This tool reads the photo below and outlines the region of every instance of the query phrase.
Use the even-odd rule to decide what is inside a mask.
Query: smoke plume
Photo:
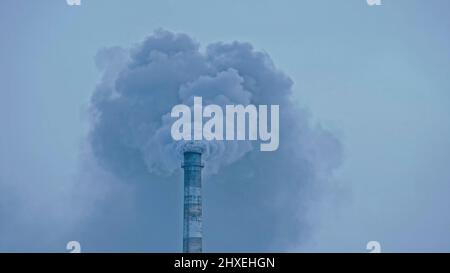
[[[280,148],[274,152],[261,152],[256,144],[249,141],[213,141],[206,144],[204,158],[207,177],[205,184],[205,249],[222,251],[233,250],[277,250],[299,241],[307,232],[308,221],[303,216],[308,208],[308,202],[318,196],[319,188],[327,187],[330,176],[341,160],[341,144],[331,132],[311,123],[306,111],[299,108],[292,100],[293,81],[276,67],[268,54],[255,50],[251,44],[239,42],[209,44],[202,51],[199,44],[186,34],[177,34],[163,30],[158,30],[142,42],[129,49],[114,47],[101,50],[97,57],[97,64],[103,76],[92,97],[91,103],[92,125],[89,138],[93,153],[101,166],[123,180],[157,184],[164,180],[179,186],[182,182],[180,176],[180,143],[173,141],[170,134],[170,127],[173,121],[170,116],[171,107],[180,103],[192,105],[193,96],[202,96],[204,104],[231,104],[280,105]],[[155,205],[145,209],[147,215],[159,215],[162,206],[158,207],[155,200]],[[169,188],[155,185],[148,197],[151,203],[153,198],[157,199],[155,191]],[[247,249],[245,240],[257,241],[258,249]],[[163,226],[153,225],[155,231]],[[175,219],[179,215],[170,215]]]

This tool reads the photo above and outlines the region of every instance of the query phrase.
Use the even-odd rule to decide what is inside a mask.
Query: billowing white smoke
[[[156,250],[166,249],[169,240],[174,251],[178,241],[171,234],[177,234],[177,221],[179,214],[174,204],[182,199],[173,194],[180,188],[181,162],[180,153],[186,144],[173,141],[170,132],[172,106],[179,104],[192,105],[193,96],[201,96],[204,104],[230,104],[279,105],[279,148],[273,152],[260,152],[259,144],[245,141],[203,142],[205,164],[204,173],[211,175],[205,181],[214,181],[214,187],[205,186],[205,199],[209,199],[205,218],[208,222],[209,249],[219,251],[237,251],[286,250],[286,246],[297,245],[298,241],[307,236],[310,229],[307,213],[318,196],[334,190],[329,178],[333,170],[340,164],[342,155],[340,142],[331,132],[311,123],[307,112],[299,108],[291,101],[292,80],[276,68],[267,54],[255,51],[250,44],[237,42],[209,44],[203,51],[189,36],[159,30],[131,50],[116,47],[102,50],[97,57],[98,66],[103,72],[103,77],[91,99],[92,123],[89,138],[93,154],[100,165],[123,181],[140,184],[136,202],[146,202],[134,210],[140,222],[129,226],[134,228],[138,227],[160,245],[152,245]],[[95,217],[109,229],[110,225],[103,214],[99,213]],[[168,234],[164,238],[148,234],[153,234]],[[252,247],[246,244],[251,241]]]
[[[177,95],[180,100],[180,103],[192,106],[194,96],[201,96],[204,104],[216,104],[224,107],[227,104],[239,104],[248,105],[251,101],[252,94],[244,89],[242,85],[243,80],[235,69],[229,69],[225,71],[214,72],[212,76],[206,75],[199,76],[197,79],[186,83],[180,86],[179,91]],[[143,151],[147,165],[150,171],[155,172],[160,174],[171,173],[179,168],[182,154],[185,145],[183,141],[174,142],[170,134],[171,127],[174,121],[169,112],[162,116],[161,127],[156,130],[149,140],[143,147]],[[251,141],[196,141],[195,144],[202,147],[204,160],[208,162],[208,166],[205,170],[205,174],[214,174],[218,172],[220,168],[242,158],[245,154],[253,149]],[[191,146],[194,142],[188,142]],[[157,152],[153,151],[158,148]]]
[[[223,106],[227,104],[276,104],[280,105],[280,130],[281,134],[280,147],[290,148],[292,153],[303,151],[301,139],[314,132],[305,123],[301,113],[290,101],[292,81],[275,67],[267,54],[255,51],[250,44],[234,42],[229,44],[219,43],[208,45],[203,53],[198,44],[185,34],[176,34],[163,30],[159,30],[131,50],[116,47],[102,50],[97,58],[99,68],[103,70],[104,76],[92,99],[92,110],[95,118],[90,135],[94,153],[103,165],[120,174],[135,172],[139,166],[156,175],[169,175],[180,168],[183,143],[174,141],[169,133],[174,119],[170,117],[171,108],[177,104],[193,105],[193,96],[201,96],[204,104],[217,104]],[[260,152],[251,141],[209,141],[201,143],[204,149],[204,159],[207,163],[206,174],[215,174],[225,167],[243,158],[251,151]],[[298,133],[298,138],[292,138],[290,132]],[[323,137],[320,132],[317,137]],[[281,157],[279,153],[273,156]],[[308,149],[314,150],[315,146]]]

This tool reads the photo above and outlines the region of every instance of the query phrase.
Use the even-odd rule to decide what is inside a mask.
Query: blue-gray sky
[[[230,42],[237,40],[251,43],[256,50],[269,53],[276,66],[293,79],[293,96],[315,122],[339,139],[343,146],[342,163],[320,188],[321,193],[308,202],[298,202],[301,221],[289,231],[283,225],[291,222],[292,210],[285,213],[275,204],[267,204],[278,216],[280,227],[268,226],[266,230],[254,226],[254,233],[248,235],[248,241],[232,243],[225,233],[222,238],[213,229],[220,229],[221,220],[212,216],[204,222],[211,227],[204,236],[212,235],[209,241],[205,239],[205,251],[272,251],[365,251],[365,244],[372,240],[380,241],[383,251],[450,251],[450,245],[450,171],[447,167],[450,157],[450,3],[445,0],[384,0],[382,6],[368,6],[364,0],[322,1],[146,1],[84,0],[79,8],[67,6],[64,0],[22,1],[6,0],[0,10],[0,35],[2,42],[0,53],[0,251],[64,251],[67,240],[80,240],[84,251],[178,251],[181,243],[181,189],[165,184],[158,186],[165,210],[155,209],[151,219],[143,219],[142,209],[153,204],[144,197],[152,192],[154,183],[123,183],[120,178],[101,167],[89,154],[86,139],[90,121],[87,104],[102,76],[94,61],[99,49],[112,46],[132,47],[159,28],[188,34],[203,46],[219,41]],[[229,190],[235,202],[244,206],[240,216],[252,211],[252,200],[260,205],[262,197],[251,193],[241,194]],[[226,183],[211,183],[204,187],[209,194],[228,191]],[[165,217],[156,215],[158,211],[180,216],[169,224],[154,221]],[[219,210],[222,200],[209,200]],[[249,218],[246,227],[261,220]],[[268,232],[274,242],[261,239]],[[293,234],[290,238],[278,233]],[[156,237],[152,232],[164,232]]]

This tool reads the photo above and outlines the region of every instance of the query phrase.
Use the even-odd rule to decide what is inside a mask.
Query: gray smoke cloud
[[[117,47],[105,48],[98,53],[97,64],[103,76],[92,97],[91,104],[92,119],[89,140],[93,154],[101,166],[123,180],[159,184],[154,181],[167,181],[179,186],[181,169],[180,142],[173,142],[170,133],[170,127],[173,121],[169,114],[173,106],[180,103],[192,105],[193,96],[202,96],[204,104],[231,104],[280,105],[280,148],[274,152],[261,152],[255,143],[248,141],[215,141],[206,143],[204,158],[207,177],[205,185],[205,225],[206,249],[222,251],[246,250],[250,251],[283,250],[298,242],[308,234],[308,222],[305,216],[311,201],[316,199],[322,188],[333,187],[328,180],[333,171],[341,163],[342,149],[340,142],[331,132],[311,123],[309,115],[295,104],[292,98],[293,81],[276,67],[268,54],[255,50],[251,44],[238,42],[209,44],[202,51],[199,44],[186,34],[178,34],[159,29],[142,42],[129,49]],[[144,210],[147,215],[159,215],[164,208],[155,202]],[[154,186],[148,197],[151,203],[153,198],[157,199],[155,191],[169,190],[168,186]],[[168,210],[165,219],[180,217],[172,210]],[[164,229],[164,225],[153,225],[153,231]]]

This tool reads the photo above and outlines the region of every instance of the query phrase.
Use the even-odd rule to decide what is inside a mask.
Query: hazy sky
[[[249,42],[259,51],[268,52],[277,67],[292,78],[295,99],[309,114],[312,120],[333,133],[341,141],[343,149],[342,162],[325,185],[332,185],[311,202],[301,204],[309,207],[304,218],[308,227],[307,236],[276,239],[276,228],[268,229],[274,237],[274,244],[258,242],[265,235],[256,224],[248,242],[231,242],[227,236],[213,233],[209,241],[205,238],[205,251],[349,251],[364,252],[367,241],[378,240],[384,251],[450,251],[450,167],[450,2],[446,0],[382,0],[383,6],[368,6],[365,0],[325,0],[285,1],[251,0],[240,1],[174,0],[157,1],[83,0],[80,7],[68,6],[64,0],[2,0],[0,14],[0,251],[64,251],[67,241],[80,240],[83,251],[179,251],[181,247],[181,190],[166,195],[160,206],[170,206],[171,215],[180,215],[179,219],[169,225],[140,219],[146,214],[135,212],[149,206],[142,193],[152,190],[140,184],[126,183],[86,158],[86,137],[89,125],[88,103],[102,75],[94,62],[99,49],[112,46],[132,47],[159,28],[188,34],[203,46],[220,41],[231,42],[235,40]],[[210,217],[209,226],[219,228],[219,217]],[[210,182],[206,191],[213,192],[227,188],[220,183],[217,190]],[[283,225],[283,210],[277,210],[279,221]],[[251,193],[236,198],[252,198]],[[299,222],[298,230],[305,229]]]

